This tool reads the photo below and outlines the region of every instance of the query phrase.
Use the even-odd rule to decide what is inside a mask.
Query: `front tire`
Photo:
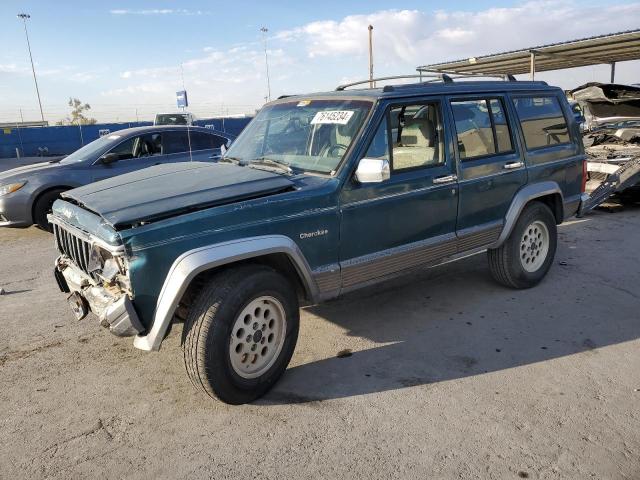
[[[41,229],[51,233],[53,229],[52,225],[48,222],[47,216],[52,210],[52,206],[55,201],[60,198],[61,193],[65,191],[64,189],[54,189],[56,190],[51,190],[44,193],[37,198],[33,208],[33,216],[34,224]]]
[[[199,294],[190,310],[184,327],[182,339],[185,367],[194,386],[210,396],[230,404],[244,404],[263,396],[276,382],[284,372],[290,360],[296,345],[299,327],[299,307],[295,289],[285,277],[269,267],[256,265],[246,265],[224,271],[214,276]]]
[[[554,259],[557,246],[557,231],[555,218],[548,206],[540,202],[532,202],[523,210],[510,235],[500,247],[488,250],[488,259],[491,272],[495,280],[504,285],[512,288],[523,289],[535,286],[542,280],[548,271]]]

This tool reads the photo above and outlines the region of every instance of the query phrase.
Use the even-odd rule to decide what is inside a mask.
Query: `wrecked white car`
[[[571,91],[569,97],[579,104],[584,115],[584,141],[585,151],[589,156],[587,167],[589,175],[587,191],[592,198],[584,205],[583,212],[596,207],[612,195],[617,194],[621,201],[636,201],[640,199],[640,87],[614,84],[588,83]]]

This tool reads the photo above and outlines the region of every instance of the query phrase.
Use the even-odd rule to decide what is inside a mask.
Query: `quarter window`
[[[527,148],[532,149],[561,144],[570,142],[570,138],[566,121],[558,99],[554,96],[541,96],[537,97],[518,97],[513,100],[520,122]]]
[[[370,158],[389,160],[388,130],[386,114],[383,120],[377,130],[367,150],[365,157]]]

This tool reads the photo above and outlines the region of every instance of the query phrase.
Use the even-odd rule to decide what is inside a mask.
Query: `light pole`
[[[369,36],[368,35],[369,41],[369,82],[370,88],[374,88],[373,75],[373,55],[372,36],[373,26],[369,24],[368,28]]]
[[[30,14],[20,13],[16,17],[23,20],[24,27],[28,48],[30,60],[31,63],[34,80],[37,95],[41,116],[42,121],[44,122],[44,118],[42,106],[39,91],[35,70],[32,56],[28,34],[26,23],[26,20],[30,18]]]
[[[266,36],[268,29],[264,26],[259,29],[263,35],[263,41],[265,57],[266,74],[267,80],[267,98],[269,102],[271,99],[270,84],[269,67],[268,63],[267,44],[267,40]]]

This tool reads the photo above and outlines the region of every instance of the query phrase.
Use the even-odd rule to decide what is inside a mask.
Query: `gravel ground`
[[[0,340],[0,478],[321,478],[640,479],[640,255],[640,208],[609,213],[601,211],[562,226],[556,263],[543,283],[530,291],[511,291],[492,282],[483,255],[415,274],[303,311],[300,340],[288,371],[273,391],[256,404],[234,407],[210,400],[192,389],[183,368],[177,327],[157,354],[134,350],[131,339],[118,339],[99,327],[94,317],[75,322],[52,278],[52,237],[35,229],[0,231],[0,286],[8,292],[0,297],[0,317],[4,332]],[[349,349],[354,354],[339,359],[337,353]]]

